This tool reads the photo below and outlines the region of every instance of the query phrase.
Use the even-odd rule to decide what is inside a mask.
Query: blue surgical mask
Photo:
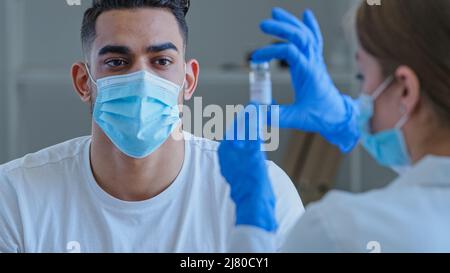
[[[393,129],[388,130],[373,134],[372,133],[370,122],[374,114],[374,104],[376,100],[387,88],[393,82],[393,77],[391,76],[378,87],[372,95],[362,94],[358,100],[358,109],[359,107],[358,122],[361,133],[361,142],[364,147],[376,160],[381,165],[395,169],[403,168],[411,165],[411,161],[410,157],[402,130],[409,118],[407,114],[403,116]]]
[[[88,69],[89,77],[97,87],[97,96],[93,112],[93,117],[95,121],[116,147],[127,156],[138,159],[147,157],[159,148],[169,137],[180,122],[180,113],[178,105],[178,97],[184,85],[180,86],[146,71],[139,71],[131,74],[107,77],[94,81]]]

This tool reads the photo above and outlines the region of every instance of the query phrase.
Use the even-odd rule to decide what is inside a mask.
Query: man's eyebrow
[[[114,53],[124,55],[129,55],[131,52],[130,48],[126,47],[126,46],[108,45],[100,49],[98,55],[100,56],[105,55],[110,53]]]
[[[172,43],[170,42],[165,43],[156,45],[152,45],[147,48],[147,52],[150,53],[156,53],[168,50],[174,50],[177,52],[178,52],[178,48]]]

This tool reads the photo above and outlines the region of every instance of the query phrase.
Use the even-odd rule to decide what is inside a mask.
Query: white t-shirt
[[[83,137],[60,144],[0,166],[0,252],[226,252],[235,250],[230,246],[234,234],[239,230],[235,226],[235,206],[231,199],[229,186],[221,175],[217,157],[218,143],[195,137],[186,133],[184,164],[179,175],[170,187],[154,198],[140,202],[125,202],[112,197],[99,187],[92,174],[89,155],[91,137]],[[272,162],[268,162],[269,173],[277,199],[276,212],[279,228],[275,236],[277,248],[280,248],[290,230],[305,210],[294,186],[286,174]]]

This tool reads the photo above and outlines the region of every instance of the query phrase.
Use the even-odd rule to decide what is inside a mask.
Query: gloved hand
[[[231,187],[231,197],[236,206],[236,225],[247,225],[261,228],[269,232],[275,232],[277,228],[277,224],[275,214],[275,197],[267,170],[265,153],[261,151],[261,141],[257,133],[252,135],[251,130],[259,130],[257,126],[259,117],[245,115],[243,111],[239,116],[230,130],[228,130],[225,139],[221,143],[218,150],[219,160],[222,174]],[[250,108],[256,105],[249,105],[246,110]],[[242,140],[238,140],[238,136],[242,136]],[[248,111],[250,114],[255,112]]]
[[[344,152],[349,152],[357,144],[359,137],[359,132],[356,122],[354,101],[349,97],[341,94],[332,81],[325,64],[323,57],[323,40],[319,26],[312,12],[308,10],[304,12],[303,22],[284,10],[276,7],[273,11],[273,18],[262,22],[261,29],[266,33],[288,41],[284,43],[271,45],[256,51],[251,58],[256,62],[265,62],[274,59],[281,59],[288,62],[295,91],[295,101],[293,105],[280,106],[280,127],[296,129],[302,131],[319,133],[333,144],[338,146]]]

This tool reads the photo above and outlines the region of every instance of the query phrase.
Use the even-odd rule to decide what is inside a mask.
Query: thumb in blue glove
[[[219,161],[222,174],[231,188],[231,197],[236,206],[236,225],[247,225],[257,227],[265,230],[269,232],[275,232],[277,228],[277,224],[275,214],[275,206],[276,200],[268,174],[267,169],[265,153],[261,151],[261,141],[258,132],[259,131],[258,124],[259,117],[254,115],[251,109],[256,105],[248,105],[244,111],[239,114],[232,127],[227,133],[226,137],[221,143],[218,150]]]
[[[334,84],[327,70],[323,57],[323,40],[319,26],[312,12],[308,10],[303,14],[303,21],[280,8],[274,8],[273,13],[273,18],[262,22],[261,29],[267,34],[275,36],[286,41],[285,43],[270,45],[255,52],[251,58],[256,62],[265,62],[275,59],[282,59],[289,63],[291,76],[295,92],[295,102],[291,105],[280,106],[280,127],[296,129],[301,131],[319,133],[332,143],[336,145],[344,152],[349,152],[357,143],[359,139],[359,132],[356,121],[355,104],[351,98],[341,94]]]

